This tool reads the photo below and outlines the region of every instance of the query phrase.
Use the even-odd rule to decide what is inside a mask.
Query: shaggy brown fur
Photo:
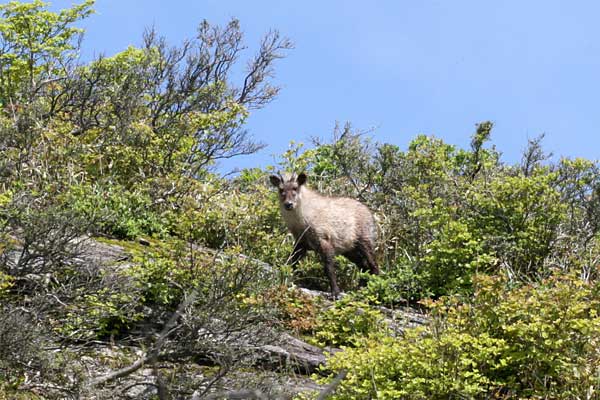
[[[307,179],[306,174],[302,173],[296,177],[293,175],[285,179],[280,175],[270,175],[270,181],[279,191],[281,212],[288,228],[296,239],[296,243],[292,257],[292,266],[305,256],[308,250],[312,250],[318,253],[322,261],[329,280],[333,296],[337,297],[340,292],[336,279],[334,256],[343,255],[364,271],[368,271],[375,275],[379,274],[379,269],[375,261],[374,252],[376,236],[376,226],[370,210],[364,205],[354,199],[338,197],[327,197],[309,189],[305,184]]]

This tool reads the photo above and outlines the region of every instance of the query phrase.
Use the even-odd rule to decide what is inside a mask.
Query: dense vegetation
[[[506,164],[491,143],[492,122],[477,124],[469,149],[460,149],[434,137],[418,136],[404,150],[396,144],[378,143],[348,125],[335,128],[330,141],[292,145],[272,168],[243,170],[233,178],[222,178],[213,169],[219,160],[258,151],[263,145],[254,143],[243,128],[250,111],[265,107],[279,92],[271,83],[275,63],[292,45],[275,31],[266,35],[239,85],[231,77],[243,52],[243,36],[236,20],[221,28],[201,22],[197,37],[172,47],[153,30],[144,34],[143,45],[85,63],[77,58],[81,31],[73,26],[92,13],[92,1],[55,13],[38,0],[28,3],[13,2],[0,6],[0,379],[0,398],[119,397],[110,383],[127,375],[126,365],[152,366],[157,398],[205,397],[223,380],[254,367],[257,355],[251,351],[286,330],[317,345],[340,347],[315,379],[325,384],[345,370],[334,398],[600,398],[600,285],[598,278],[600,214],[600,177],[597,162],[581,159],[551,159],[542,149],[540,138],[528,142],[519,165]],[[339,283],[348,295],[327,308],[296,288],[328,289],[318,258],[309,256],[294,272],[287,265],[293,244],[280,219],[276,196],[269,189],[266,177],[272,170],[307,171],[310,185],[324,193],[359,198],[376,213],[379,229],[378,255],[382,276],[362,276],[353,265],[338,259]],[[399,332],[391,328],[381,312],[381,308],[416,307],[429,315],[429,324]],[[91,372],[79,360],[104,357],[96,347],[125,345],[130,353]],[[88,254],[98,243],[126,249],[126,257],[108,266]]]

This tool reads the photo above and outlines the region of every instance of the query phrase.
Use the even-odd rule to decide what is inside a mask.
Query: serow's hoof
[[[329,295],[332,301],[335,301],[340,299],[346,295],[345,293],[338,291],[334,291],[336,292],[331,292],[330,295]]]

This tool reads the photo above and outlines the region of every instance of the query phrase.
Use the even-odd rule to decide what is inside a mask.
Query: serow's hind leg
[[[379,269],[375,261],[374,254],[369,245],[364,245],[359,242],[354,249],[344,254],[344,256],[352,262],[357,265],[361,272],[368,272],[374,275],[379,275]],[[359,286],[362,287],[366,285],[368,279],[361,278],[359,282]]]
[[[379,275],[380,271],[375,259],[374,251],[371,244],[361,241],[359,241],[357,245],[356,249],[360,256],[363,261],[364,267],[363,271],[367,271],[374,275]]]
[[[366,272],[369,268],[365,258],[361,254],[356,248],[355,248],[348,252],[343,254],[344,256],[358,267],[361,272]],[[368,281],[364,277],[361,276],[358,283],[358,287],[364,287]]]

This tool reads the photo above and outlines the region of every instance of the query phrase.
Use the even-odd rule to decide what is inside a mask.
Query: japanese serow
[[[335,255],[343,255],[358,266],[362,270],[378,275],[379,269],[374,256],[375,241],[377,232],[373,215],[367,207],[356,200],[349,198],[324,196],[306,187],[307,176],[304,172],[297,176],[293,175],[286,179],[279,175],[270,175],[270,183],[278,189],[282,216],[295,239],[295,245],[290,264],[294,265],[305,256],[308,250],[316,251],[321,258],[328,279],[333,297],[337,298],[340,292],[336,279],[335,262]]]

